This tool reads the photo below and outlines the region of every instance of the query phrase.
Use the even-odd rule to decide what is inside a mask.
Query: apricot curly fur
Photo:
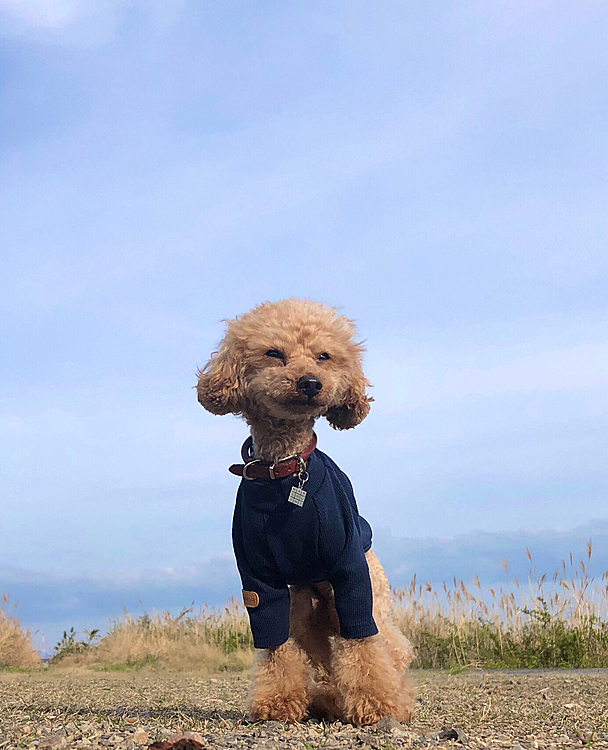
[[[261,649],[257,651],[253,667],[248,702],[248,709],[252,721],[273,720],[289,723],[299,722],[307,715],[311,682],[310,664],[304,652],[291,639],[274,649]]]
[[[257,457],[273,462],[293,452],[293,447],[308,439],[315,420],[324,415],[335,429],[349,429],[360,423],[368,413],[370,400],[366,392],[369,383],[363,373],[361,365],[362,344],[355,340],[356,331],[353,323],[334,308],[308,300],[288,299],[273,303],[263,303],[247,313],[227,322],[227,331],[217,351],[198,373],[197,393],[199,402],[212,414],[240,413],[251,427]],[[314,375],[322,380],[323,388],[312,404],[297,404],[301,397],[295,385],[302,375]],[[268,350],[275,350],[284,355],[284,359],[266,357]],[[329,360],[319,360],[319,354],[329,354]]]
[[[332,307],[307,300],[293,299],[265,303],[227,323],[227,331],[217,351],[198,373],[198,401],[213,414],[241,414],[251,428],[255,457],[270,462],[300,452],[310,443],[315,420],[323,416],[337,430],[352,429],[368,415],[371,399],[367,394],[368,383],[361,366],[362,343],[356,340],[355,324]],[[357,725],[373,724],[388,714],[403,722],[413,717],[415,695],[405,672],[412,658],[411,646],[392,621],[390,586],[381,565],[373,550],[366,554],[373,592],[373,613],[379,634],[365,639],[343,639],[339,634],[339,622],[330,583],[290,587],[290,640],[275,649],[258,650],[252,672],[248,706],[251,719],[297,722],[308,716],[347,721]],[[323,384],[316,397],[304,400],[296,385],[302,375],[316,376]]]

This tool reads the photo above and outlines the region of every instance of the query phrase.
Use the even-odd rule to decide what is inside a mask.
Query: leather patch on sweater
[[[259,596],[256,592],[252,591],[242,590],[243,600],[244,603],[247,608],[254,608],[258,606],[260,601]]]

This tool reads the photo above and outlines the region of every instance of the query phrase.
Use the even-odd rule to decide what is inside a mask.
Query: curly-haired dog
[[[249,698],[249,711],[253,720],[301,721],[306,715],[343,720],[359,725],[372,724],[388,714],[404,721],[412,717],[415,699],[404,673],[412,657],[410,645],[391,621],[390,587],[381,565],[371,548],[371,528],[359,515],[350,482],[332,460],[316,448],[314,421],[323,415],[336,430],[355,427],[367,416],[371,399],[366,395],[367,381],[361,369],[362,345],[356,341],[354,324],[331,307],[307,300],[291,299],[261,305],[229,322],[219,349],[199,374],[198,401],[213,414],[241,414],[250,426],[251,436],[243,447],[244,464],[233,465],[229,470],[243,477],[238,493],[233,528],[233,542],[257,652]]]

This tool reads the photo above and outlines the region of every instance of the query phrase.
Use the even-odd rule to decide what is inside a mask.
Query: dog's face
[[[284,420],[314,419],[324,415],[337,430],[355,427],[368,413],[370,400],[365,393],[368,383],[361,369],[362,345],[354,339],[356,332],[352,322],[331,308],[308,300],[290,299],[259,305],[248,313],[228,322],[227,332],[218,350],[199,374],[198,401],[213,414],[241,413],[250,421],[269,416]]]

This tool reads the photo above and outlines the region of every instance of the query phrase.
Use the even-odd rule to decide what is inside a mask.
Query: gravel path
[[[598,670],[559,672],[474,672],[456,675],[430,672],[412,672],[418,686],[418,716],[408,728],[384,719],[385,727],[358,729],[349,726],[312,722],[289,728],[274,722],[249,724],[243,711],[248,682],[246,676],[210,677],[198,674],[136,673],[0,673],[0,750],[23,748],[30,750],[73,748],[128,750],[144,750],[152,741],[164,739],[173,732],[195,731],[207,748],[309,750],[351,747],[363,750],[389,750],[408,747],[497,748],[608,748],[608,672]]]

